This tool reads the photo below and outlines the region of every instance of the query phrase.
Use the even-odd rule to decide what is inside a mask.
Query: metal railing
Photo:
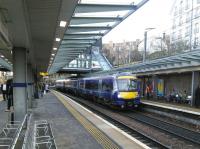
[[[33,132],[33,126],[31,125],[32,113],[29,117],[27,124],[27,129],[25,134],[23,143],[22,148],[23,149],[33,149],[33,135],[34,137]]]
[[[54,138],[54,137],[51,126],[46,120],[41,120],[39,121],[35,121],[34,128],[34,136],[33,143],[34,141],[33,148],[36,149],[42,148],[51,149],[55,149],[57,148],[56,145]]]
[[[14,149],[16,145],[18,140],[23,127],[26,121],[27,117],[27,116],[26,114],[22,122],[20,121],[10,121],[6,122],[4,126],[3,126],[1,130],[2,130],[2,131],[0,135],[0,148],[2,149],[6,148],[4,149]]]

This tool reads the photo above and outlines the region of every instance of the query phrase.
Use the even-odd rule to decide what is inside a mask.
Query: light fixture
[[[54,39],[59,42],[61,39],[59,38]]]
[[[53,60],[53,57],[51,57],[51,60]]]
[[[53,50],[57,51],[56,50],[58,49],[54,47]]]
[[[60,21],[60,27],[65,27],[67,23],[66,21]]]
[[[51,55],[54,56],[56,55],[52,53]]]
[[[1,55],[2,58],[4,58],[4,55]]]

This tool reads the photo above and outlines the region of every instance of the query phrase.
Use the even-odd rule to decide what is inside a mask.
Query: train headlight
[[[117,97],[120,98],[121,98],[120,92]]]

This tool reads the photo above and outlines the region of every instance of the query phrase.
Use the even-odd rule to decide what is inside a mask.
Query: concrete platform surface
[[[120,129],[112,125],[112,124],[98,116],[89,110],[83,107],[79,104],[67,97],[55,91],[53,91],[53,92],[64,105],[66,105],[66,107],[72,107],[83,116],[96,127],[107,136],[117,144],[120,148],[133,149],[150,148],[138,140],[132,137]],[[93,136],[94,138],[98,140],[98,139],[94,134]]]
[[[32,123],[36,120],[47,120],[52,126],[52,130],[54,134],[56,144],[57,144],[58,149],[67,149],[65,148],[72,149],[101,149],[102,147],[84,128],[72,115],[56,97],[51,93],[47,93],[43,98],[37,100],[38,103],[37,108],[36,107],[33,111]]]
[[[0,128],[2,128],[4,124],[8,121],[8,112],[5,112],[5,111],[7,107],[7,101],[0,101]]]
[[[142,103],[149,105],[151,105],[164,108],[174,110],[183,112],[192,114],[197,115],[199,115],[200,117],[200,108],[190,107],[182,105],[183,104],[177,105],[176,103],[176,105],[172,103],[165,103],[157,101],[143,100],[142,99]]]

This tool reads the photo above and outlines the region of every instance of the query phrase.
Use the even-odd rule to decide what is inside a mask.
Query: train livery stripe
[[[117,79],[136,79],[136,77],[134,76],[118,76]]]
[[[119,92],[118,94],[120,98],[123,98],[125,100],[129,99],[133,99],[137,97],[138,96],[138,92]]]
[[[52,91],[56,96],[64,105],[70,112],[84,127],[94,138],[103,148],[108,149],[119,149],[120,147],[109,138],[101,131],[90,122],[83,116],[74,108],[73,109],[72,105],[67,102],[63,96],[62,96],[58,93],[54,91]]]

